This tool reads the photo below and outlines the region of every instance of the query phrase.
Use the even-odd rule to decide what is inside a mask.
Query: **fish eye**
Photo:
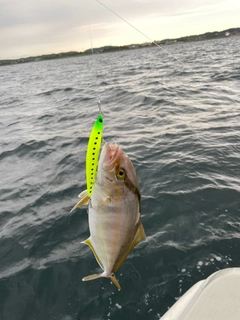
[[[126,175],[125,170],[122,168],[118,168],[116,172],[116,175],[118,179],[124,179]]]

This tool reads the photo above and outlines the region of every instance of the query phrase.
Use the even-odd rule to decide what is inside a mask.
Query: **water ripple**
[[[240,36],[218,40],[168,46],[167,50],[183,62],[184,67],[158,48],[151,48],[106,54],[1,67],[0,170],[1,174],[0,213],[0,279],[1,311],[10,316],[3,320],[14,319],[14,308],[8,307],[17,303],[21,295],[20,319],[45,319],[50,317],[60,319],[158,319],[179,296],[197,281],[222,268],[239,265],[240,214],[239,135],[240,129],[239,68],[240,56],[238,48]],[[147,239],[135,249],[117,273],[123,290],[116,294],[110,282],[106,279],[85,283],[81,283],[81,278],[96,271],[97,264],[87,246],[79,243],[89,237],[87,211],[85,207],[70,214],[70,210],[76,202],[79,192],[85,189],[85,153],[90,130],[98,113],[98,100],[101,100],[105,120],[104,137],[105,141],[118,143],[131,157],[139,179],[142,197],[141,211]]]

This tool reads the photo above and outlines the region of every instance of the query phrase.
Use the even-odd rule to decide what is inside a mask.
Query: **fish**
[[[80,200],[72,210],[74,210],[84,204],[88,204],[88,217],[90,237],[82,243],[89,245],[97,261],[103,272],[86,276],[81,280],[87,281],[105,277],[110,279],[116,286],[120,292],[121,288],[115,274],[135,246],[146,239],[144,228],[140,216],[140,202],[141,198],[138,180],[133,164],[127,154],[123,152],[119,145],[105,142],[100,155],[96,177],[92,190],[91,197],[88,196],[87,189],[79,194]]]

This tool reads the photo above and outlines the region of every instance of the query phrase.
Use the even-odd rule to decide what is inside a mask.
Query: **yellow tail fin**
[[[103,273],[99,274],[94,274],[87,276],[82,279],[82,281],[88,281],[97,279],[102,277],[106,277],[103,274]],[[120,292],[121,289],[120,285],[117,279],[116,278],[114,273],[112,273],[110,277],[109,277],[110,279],[113,283],[113,285],[114,283]]]

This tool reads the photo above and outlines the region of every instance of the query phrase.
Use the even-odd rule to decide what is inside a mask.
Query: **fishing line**
[[[185,68],[187,67],[187,65],[177,58],[176,57],[176,56],[172,54],[167,50],[160,45],[155,41],[151,39],[151,38],[136,27],[131,23],[114,11],[106,5],[99,0],[94,0],[104,7],[109,11],[112,13],[127,24],[132,28],[142,35],[152,43],[166,53]],[[235,99],[228,97],[227,97],[228,99],[237,104],[240,104]],[[224,92],[220,89],[216,87],[215,88],[217,91],[225,96]],[[212,83],[209,81],[205,79],[204,80],[205,82],[212,86]],[[203,77],[195,71],[193,70],[192,70],[193,73],[198,76],[199,76]]]
[[[104,120],[101,108],[101,102],[102,101],[98,100],[98,104],[99,114],[93,126],[89,137],[88,144],[86,152],[86,176],[87,194],[90,199],[93,190],[97,173],[99,156],[101,147],[102,140],[102,136],[104,124]],[[94,69],[95,73],[97,92],[99,88],[97,77],[98,76],[97,71],[97,67],[96,60],[93,61],[94,57],[94,52],[92,36],[91,30],[90,19],[89,20],[89,34],[91,45],[91,49],[92,65]]]
[[[89,33],[91,46],[92,56],[94,54],[93,49],[92,36],[91,31],[90,20],[88,24],[89,29]]]
[[[92,64],[94,68],[96,83],[97,91],[99,91],[98,88],[99,90],[98,80],[97,82],[98,73],[96,61],[96,59],[94,60],[95,53],[94,55],[94,52],[92,36],[90,20],[89,18],[88,20],[89,34],[91,46],[91,51],[92,61],[95,60],[94,61]],[[99,99],[98,102],[99,113],[102,114],[101,107],[101,102]]]

